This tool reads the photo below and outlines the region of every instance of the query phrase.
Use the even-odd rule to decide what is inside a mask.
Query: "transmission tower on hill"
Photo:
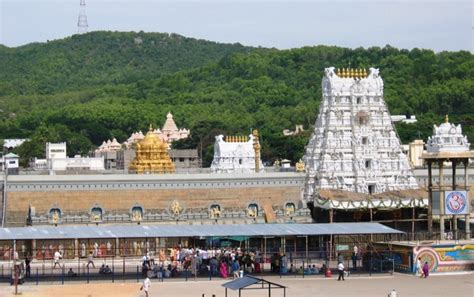
[[[88,29],[88,25],[87,16],[85,11],[86,5],[85,0],[80,0],[80,11],[79,13],[77,26],[78,28],[78,34],[86,33]]]

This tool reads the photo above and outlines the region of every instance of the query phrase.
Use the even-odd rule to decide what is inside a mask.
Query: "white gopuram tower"
[[[393,127],[389,113],[383,97],[383,82],[378,69],[370,68],[368,76],[365,69],[344,69],[336,73],[334,67],[325,68],[325,74],[322,81],[322,100],[314,130],[306,149],[304,160],[307,170],[306,180],[303,197],[306,202],[312,201],[319,190],[340,190],[368,194],[382,193],[388,191],[412,189],[418,188],[406,156],[402,151],[399,139]]]

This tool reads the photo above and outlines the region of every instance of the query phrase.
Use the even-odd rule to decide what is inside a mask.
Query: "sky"
[[[107,30],[120,31],[171,32],[190,37],[228,43],[238,43],[251,46],[273,47],[283,49],[319,45],[333,45],[353,48],[389,45],[400,48],[428,48],[438,52],[445,50],[453,51],[466,50],[473,52],[474,46],[474,33],[473,20],[474,12],[473,1],[385,0],[325,0],[290,1],[286,0],[233,0],[201,0],[86,0],[86,14],[88,19],[89,31]],[[20,46],[33,42],[45,42],[49,40],[60,39],[77,33],[77,22],[80,10],[80,0],[0,0],[0,43],[10,47]]]

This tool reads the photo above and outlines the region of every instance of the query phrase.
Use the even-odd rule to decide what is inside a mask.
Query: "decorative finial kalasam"
[[[149,131],[153,131],[153,128],[151,122],[149,126]]]
[[[449,123],[449,118],[447,113],[445,116],[445,123]]]

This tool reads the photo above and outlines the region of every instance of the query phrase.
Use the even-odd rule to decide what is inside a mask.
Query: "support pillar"
[[[119,251],[120,247],[119,238],[116,238],[115,241],[114,256],[120,255],[120,249]],[[125,257],[125,253],[123,253],[123,257]]]
[[[432,162],[431,160],[427,160],[428,168],[428,205],[428,231],[431,235],[433,231],[433,209],[432,211],[433,205],[433,201],[432,184],[433,186],[432,179]]]
[[[452,189],[453,191],[456,190],[456,173],[457,161],[458,160],[454,159],[452,161]],[[455,215],[452,216],[453,236],[456,241],[458,238],[457,216]]]
[[[471,212],[470,205],[470,199],[469,192],[467,192],[468,202],[469,210],[465,216],[465,225],[466,239],[470,240],[469,239],[471,238],[470,223],[470,210]],[[468,191],[468,159],[464,159],[466,160],[463,160],[464,168],[464,187],[466,191]]]
[[[79,242],[77,238],[75,239],[74,240],[74,258],[78,258],[79,256]]]
[[[439,162],[439,187],[440,207],[440,239],[443,240],[445,239],[445,228],[444,224],[445,214],[444,207],[445,203],[444,194],[443,184],[444,176],[444,159],[440,159]]]
[[[36,240],[34,239],[32,240],[31,251],[31,259],[36,259],[36,254],[37,256],[36,249]]]
[[[331,233],[329,243],[329,259],[333,258],[332,257],[333,243],[333,236]],[[329,222],[332,223],[333,223],[333,219],[334,213],[333,209],[330,209],[329,212]]]

